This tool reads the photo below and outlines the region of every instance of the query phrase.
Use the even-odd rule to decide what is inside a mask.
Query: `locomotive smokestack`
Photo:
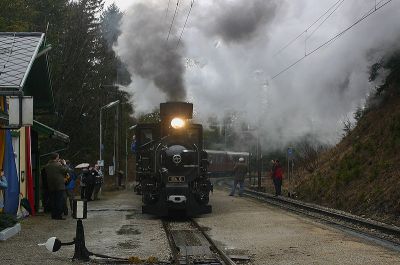
[[[160,106],[160,116],[162,120],[165,119],[173,118],[174,117],[178,117],[184,119],[192,119],[193,113],[193,105],[192,103],[180,102],[167,102],[165,103],[161,103]]]

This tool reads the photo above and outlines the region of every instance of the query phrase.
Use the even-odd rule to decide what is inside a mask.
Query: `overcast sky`
[[[254,126],[262,127],[265,138],[281,146],[305,134],[314,133],[323,141],[333,143],[338,141],[345,117],[351,117],[356,108],[363,105],[366,97],[377,83],[368,83],[368,70],[371,65],[400,47],[400,0],[394,0],[343,35],[339,38],[276,78],[272,77],[343,30],[374,8],[376,0],[348,0],[332,7],[330,18],[324,17],[284,51],[276,54],[283,47],[301,33],[334,4],[337,0],[318,1],[314,0],[293,1],[263,0],[196,0],[181,40],[178,46],[179,37],[190,7],[190,0],[181,0],[176,18],[168,35],[176,4],[176,0],[171,0],[171,6],[167,8],[168,0],[141,0],[123,1],[115,1],[125,13],[121,27],[122,33],[114,49],[127,65],[133,77],[133,83],[125,89],[131,93],[137,113],[150,111],[162,101],[174,99],[185,99],[194,103],[197,118],[203,122],[210,116],[222,117],[226,113],[237,113],[237,119],[249,121]]]
[[[107,6],[113,3],[114,3],[123,11],[125,11],[130,5],[136,1],[137,0],[105,0],[105,6]]]

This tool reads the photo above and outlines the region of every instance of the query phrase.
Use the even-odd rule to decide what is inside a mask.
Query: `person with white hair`
[[[242,196],[244,188],[244,182],[247,171],[247,166],[243,157],[240,157],[238,161],[234,167],[233,171],[234,179],[234,183],[230,194],[228,195],[233,196],[234,196],[237,184],[239,184],[239,196]]]

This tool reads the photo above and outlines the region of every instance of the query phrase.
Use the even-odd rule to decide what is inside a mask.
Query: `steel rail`
[[[263,192],[254,191],[249,189],[244,189],[244,196],[260,201],[265,202],[271,205],[299,214],[323,221],[335,226],[340,229],[343,228],[349,232],[359,234],[360,236],[382,244],[397,251],[400,251],[400,228],[396,226],[387,224],[373,220],[368,219],[338,210],[317,205],[300,201],[285,197],[277,196]],[[227,183],[227,179],[220,179],[215,183],[219,183],[222,187],[230,188],[232,186]]]
[[[173,264],[179,265],[180,264],[179,259],[179,252],[176,245],[174,244],[174,240],[171,231],[168,221],[164,220],[162,220],[162,224],[166,234],[167,238],[171,251],[173,260]]]
[[[194,219],[191,218],[187,221],[198,231],[199,231],[209,244],[210,246],[210,250],[214,253],[217,263],[213,262],[209,263],[211,261],[206,261],[200,264],[220,264],[229,265],[235,265],[237,264],[231,260],[223,250],[221,250],[211,238],[204,230]],[[175,264],[178,265],[183,264],[187,263],[182,263],[181,254],[178,247],[175,243],[170,226],[169,221],[163,219],[162,224],[165,231],[172,254],[172,260],[171,264]]]
[[[301,209],[331,217],[362,226],[362,227],[372,229],[383,232],[383,233],[393,235],[400,238],[400,228],[398,227],[363,218],[358,216],[332,209],[308,203],[307,203],[292,199],[283,197],[276,197],[267,193],[263,193],[246,189],[245,194],[253,195],[264,198],[284,204],[287,204]]]
[[[193,226],[199,230],[204,237],[205,237],[212,247],[217,253],[226,265],[235,265],[235,262],[231,261],[233,260],[227,256],[225,252],[221,250],[211,238],[197,222],[192,218],[190,220]]]

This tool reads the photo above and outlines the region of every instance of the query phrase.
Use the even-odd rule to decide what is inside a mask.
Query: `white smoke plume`
[[[269,148],[281,147],[298,138],[307,134],[317,135],[320,141],[332,143],[338,141],[343,126],[342,120],[365,102],[365,98],[375,85],[368,82],[368,67],[383,56],[400,47],[400,23],[398,16],[400,9],[400,1],[394,0],[351,29],[335,41],[311,55],[275,79],[270,78],[341,31],[368,12],[376,4],[375,0],[359,0],[345,1],[311,36],[312,28],[281,53],[276,54],[282,47],[303,31],[336,1],[317,1],[313,0],[293,1],[202,0],[195,3],[182,39],[183,49],[173,50],[178,53],[177,60],[186,64],[186,69],[179,71],[186,89],[187,100],[193,102],[198,120],[205,123],[210,115],[222,119],[226,113],[237,113],[236,122],[245,121],[252,127],[259,128]],[[118,54],[130,68],[134,80],[128,90],[132,92],[137,112],[151,111],[167,98],[156,88],[163,89],[151,78],[153,67],[144,68],[150,72],[147,76],[140,73],[137,68],[146,67],[157,58],[161,61],[168,59],[167,51],[162,50],[176,3],[172,0],[167,21],[163,19],[169,1],[134,1],[140,3],[146,11],[145,15],[138,14],[137,5],[133,5],[124,16],[121,35],[115,48]],[[180,1],[180,9],[173,29],[171,47],[175,44],[188,12],[190,1]],[[134,56],[139,51],[148,55],[141,61]],[[161,25],[154,30],[151,26],[156,16]],[[141,34],[152,41],[142,43]],[[139,16],[142,24],[135,26]],[[153,53],[154,46],[161,47]],[[156,68],[165,66],[156,64]],[[383,4],[386,0],[377,3]]]

